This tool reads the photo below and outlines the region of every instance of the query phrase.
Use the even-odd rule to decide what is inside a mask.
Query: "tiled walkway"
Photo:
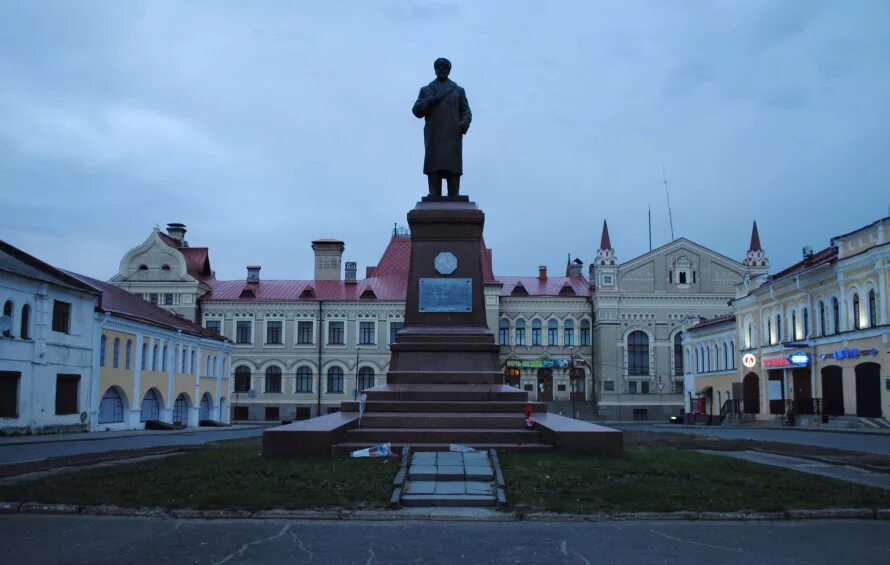
[[[459,452],[417,452],[412,454],[408,468],[407,481],[402,494],[401,503],[406,506],[495,506],[497,501],[497,488],[493,466],[488,453],[484,452],[463,453]]]

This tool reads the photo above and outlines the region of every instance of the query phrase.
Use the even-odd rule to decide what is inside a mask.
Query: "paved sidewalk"
[[[666,430],[677,429],[706,429],[710,428],[742,430],[775,430],[805,432],[814,432],[847,434],[866,435],[890,436],[890,428],[847,428],[813,427],[785,426],[771,425],[712,426],[698,425],[675,424],[653,424],[652,427]]]
[[[847,465],[838,465],[782,455],[757,451],[724,451],[698,450],[702,453],[739,459],[752,462],[780,467],[800,472],[818,475],[858,484],[890,490],[890,473],[873,472],[860,468]]]
[[[189,435],[214,432],[262,428],[274,425],[266,423],[260,424],[243,424],[221,427],[194,427],[177,430],[136,430],[104,431],[72,433],[0,436],[0,446],[66,442],[103,440],[135,437]]]

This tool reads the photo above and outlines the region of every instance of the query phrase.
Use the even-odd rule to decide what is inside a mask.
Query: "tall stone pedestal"
[[[359,402],[342,402],[340,412],[266,430],[263,435],[263,454],[268,458],[344,453],[389,441],[394,450],[447,451],[452,442],[482,449],[546,450],[555,449],[598,455],[618,456],[623,452],[623,437],[620,431],[548,413],[546,403],[529,402],[527,392],[503,384],[498,347],[485,317],[482,234],[485,214],[465,198],[426,198],[407,215],[413,237],[404,326],[391,346],[392,356],[386,384],[368,390],[364,418],[359,419]],[[528,427],[524,409],[532,408],[536,422]]]
[[[413,240],[406,300],[405,324],[391,348],[392,356],[387,380],[388,384],[503,384],[503,375],[499,368],[498,347],[485,317],[482,236],[485,214],[470,202],[446,200],[420,202],[407,216]]]

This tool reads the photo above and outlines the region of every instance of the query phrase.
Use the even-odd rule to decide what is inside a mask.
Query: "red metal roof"
[[[735,314],[725,314],[716,316],[710,319],[701,319],[698,324],[697,324],[689,329],[694,330],[705,327],[729,321],[735,321]]]
[[[186,265],[188,274],[200,280],[205,281],[213,279],[214,274],[210,267],[209,256],[209,251],[207,247],[181,247],[177,240],[164,233],[159,231],[158,234],[165,243],[181,252],[186,260]]]
[[[543,281],[534,276],[523,277],[499,276],[499,280],[503,283],[499,296],[511,296],[515,287],[520,283],[530,296],[566,296],[566,293],[561,294],[562,289],[567,286],[574,291],[574,296],[585,297],[590,297],[590,290],[587,279],[583,276],[571,277],[549,277]]]
[[[201,326],[178,316],[161,307],[154,305],[135,295],[111,284],[76,273],[69,272],[67,273],[100,292],[101,296],[98,309],[113,314],[169,329],[180,330],[189,334],[224,341],[224,338],[207,331]]]
[[[796,263],[787,268],[768,277],[763,286],[770,284],[795,275],[820,265],[837,261],[838,247],[831,246],[815,253],[810,257]]]

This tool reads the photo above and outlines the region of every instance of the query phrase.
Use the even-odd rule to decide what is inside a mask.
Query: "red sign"
[[[779,368],[794,367],[794,365],[789,361],[787,357],[776,357],[778,358],[763,359],[761,364],[765,367],[770,368]]]

